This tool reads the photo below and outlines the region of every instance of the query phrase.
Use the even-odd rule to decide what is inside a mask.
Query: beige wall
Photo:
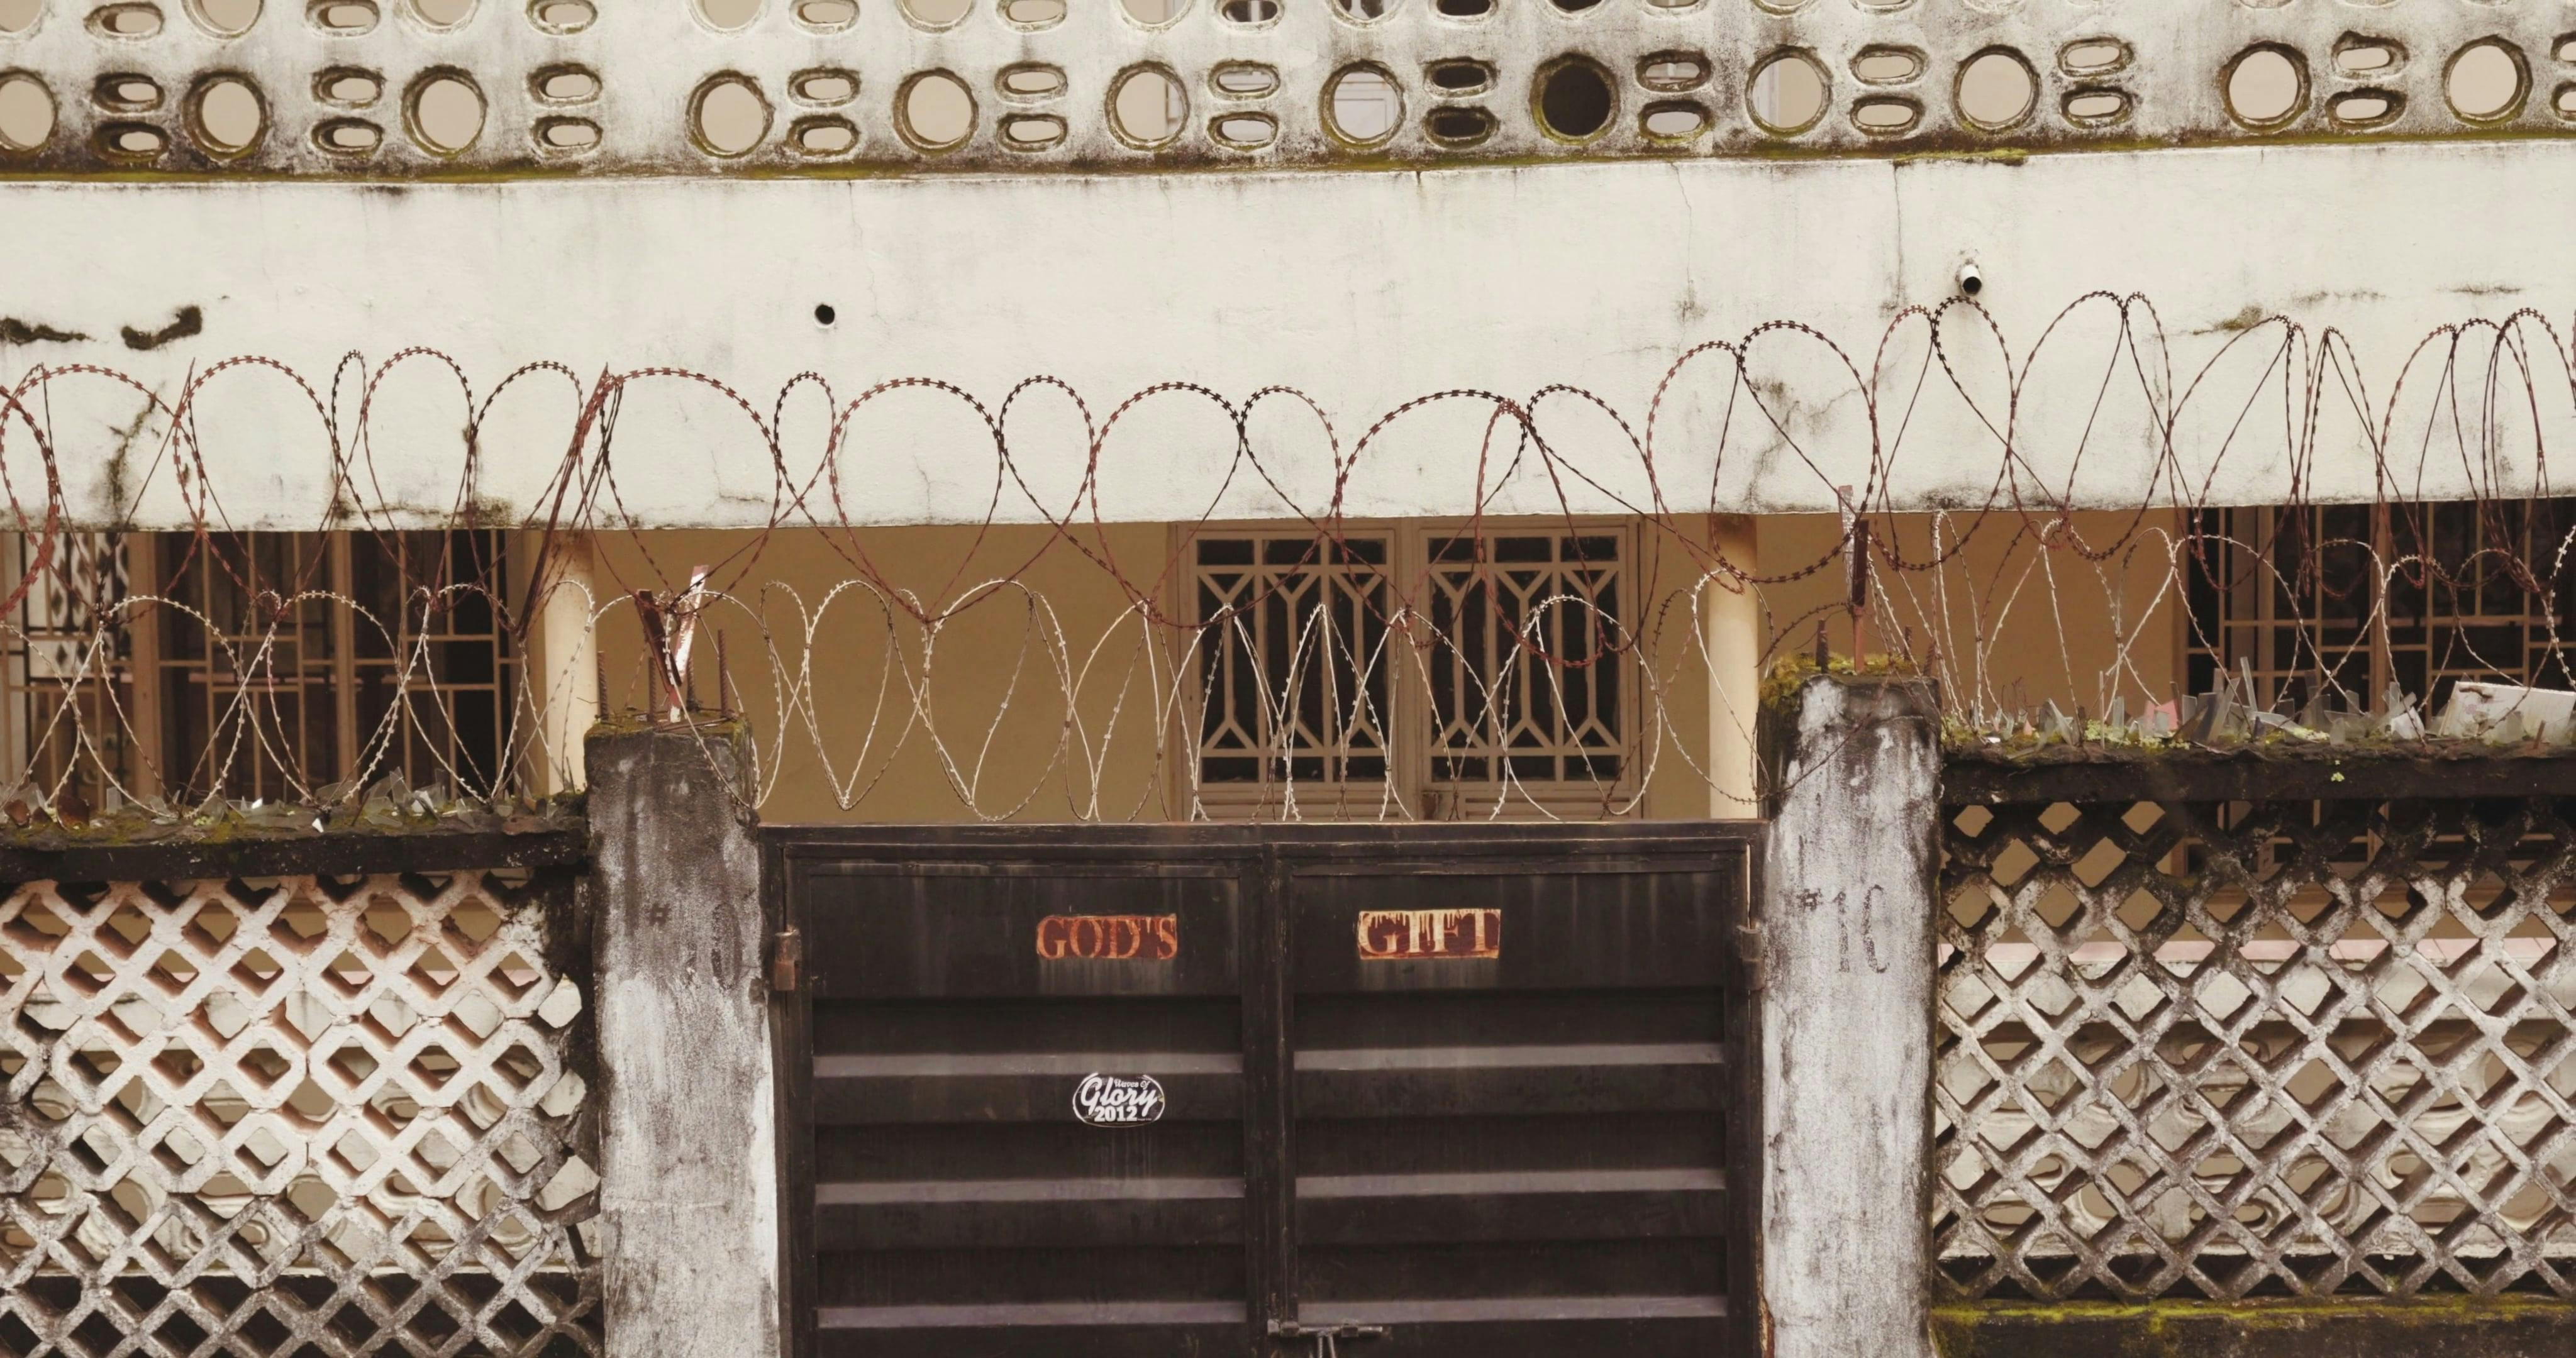
[[[646,695],[635,611],[616,596],[682,585],[694,564],[711,564],[733,598],[706,612],[693,663],[701,704],[714,704],[719,634],[737,707],[748,714],[776,779],[763,811],[773,821],[955,822],[984,816],[1028,821],[1181,819],[1183,805],[1169,758],[1192,727],[1175,692],[1176,630],[1144,625],[1115,578],[1079,549],[1110,556],[1139,591],[1158,589],[1173,537],[1167,524],[1081,528],[1069,542],[1030,527],[868,529],[854,536],[802,529],[771,534],[683,531],[601,535],[596,544],[595,586],[605,610],[597,637],[612,713],[637,709]],[[1897,650],[1908,630],[1919,655],[1934,651],[1953,700],[2103,709],[2116,692],[2135,710],[2172,696],[2179,671],[2177,597],[2148,607],[2166,574],[2166,541],[2151,534],[2098,567],[2067,546],[2044,553],[1999,515],[1941,572],[1880,572],[1871,653]],[[1634,711],[1648,779],[1640,813],[1657,819],[1707,816],[1711,707],[1693,600],[1705,522],[1640,523],[1633,579],[1643,641]],[[809,697],[833,768],[829,774],[804,715],[780,723],[782,678],[792,694],[806,650],[801,609],[816,610],[836,583],[860,578],[857,551],[929,611],[954,608],[929,647],[926,628],[859,587],[843,590],[814,631]],[[1846,580],[1838,557],[1804,578],[1760,591],[1773,654],[1811,648],[1816,608],[1842,599]],[[1828,516],[1770,516],[1758,522],[1760,570],[1797,571],[1832,554],[1840,522]],[[1929,556],[1935,525],[1926,515],[1887,520],[1910,559]],[[2074,530],[2091,545],[2117,540],[2129,517],[2079,514]],[[1838,608],[1826,615],[1833,651],[1850,653],[1852,626]],[[930,722],[905,732],[926,666]],[[1064,698],[1068,672],[1079,696],[1069,713]],[[843,810],[834,777],[856,802]],[[987,585],[1015,575],[1027,588]],[[2127,667],[2113,662],[2125,637]]]

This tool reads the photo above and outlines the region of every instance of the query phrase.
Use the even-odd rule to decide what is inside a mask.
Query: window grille
[[[1194,671],[1200,703],[1194,800],[1210,816],[1478,818],[1494,815],[1596,817],[1627,813],[1633,800],[1632,659],[1628,646],[1631,542],[1625,528],[1520,533],[1406,524],[1348,529],[1337,538],[1304,530],[1204,529],[1183,540],[1202,629]]]
[[[86,762],[77,745],[84,735],[96,744],[95,761],[137,795],[288,798],[352,776],[400,771],[416,786],[449,781],[480,794],[506,782],[507,728],[519,660],[496,603],[507,579],[500,532],[91,534],[66,536],[20,605],[21,638],[12,638],[9,715],[14,747],[48,788]],[[35,569],[35,541],[20,537],[20,571]],[[93,785],[83,791],[104,806],[115,790]],[[167,602],[116,605],[147,594]]]
[[[2250,667],[2260,703],[2297,711],[2321,692],[2343,691],[2343,703],[2379,707],[2390,683],[2437,711],[2458,680],[2492,680],[2566,689],[2572,678],[2552,645],[2576,623],[2576,554],[2560,550],[2576,521],[2576,500],[2207,509],[2193,515],[2186,680],[2193,694],[2211,692],[2221,677]]]

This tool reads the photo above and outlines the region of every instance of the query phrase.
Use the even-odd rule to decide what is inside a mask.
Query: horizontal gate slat
[[[1243,1228],[1241,1181],[1136,1179],[1116,1182],[1088,1195],[1079,1190],[1087,1185],[1051,1181],[918,1185],[821,1184],[817,1194],[817,1244],[826,1249],[904,1249],[1226,1245],[1239,1242]],[[892,1187],[924,1190],[919,1196],[904,1198],[881,1191]],[[1026,1195],[1014,1197],[991,1191],[1017,1188]]]
[[[821,1127],[916,1123],[1027,1122],[1077,1124],[1069,1092],[1080,1076],[1045,1074],[834,1076],[821,1073],[819,1061],[813,1090],[814,1118]],[[1105,1061],[1091,1068],[1121,1074],[1155,1074],[1168,1100],[1165,1122],[1232,1121],[1238,1118],[1243,1095],[1240,1073],[1163,1075],[1152,1065],[1132,1056]]]
[[[1615,1113],[1712,1110],[1722,1105],[1724,1074],[1714,1062],[1670,1065],[1614,1067],[1494,1067],[1439,1071],[1296,1071],[1297,1109],[1306,1118],[1456,1117],[1504,1114]]]
[[[997,1358],[1059,1358],[1072,1354],[1110,1358],[1161,1358],[1176,1353],[1212,1355],[1239,1351],[1248,1325],[1242,1304],[1225,1302],[1072,1302],[938,1306],[830,1307],[818,1311],[817,1351],[825,1358],[864,1354],[866,1358],[959,1358],[967,1354]]]
[[[1367,1176],[1309,1176],[1297,1181],[1299,1239],[1316,1244],[1386,1244],[1706,1238],[1722,1237],[1726,1218],[1724,1176],[1714,1169],[1575,1171]]]

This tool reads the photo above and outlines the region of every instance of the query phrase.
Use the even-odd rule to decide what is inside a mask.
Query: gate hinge
[[[777,933],[773,941],[773,954],[770,972],[770,989],[778,993],[793,993],[799,988],[802,947],[801,935],[797,927],[791,926]]]
[[[1742,963],[1746,990],[1753,992],[1763,991],[1767,985],[1767,952],[1763,927],[1759,919],[1737,925],[1739,959]]]

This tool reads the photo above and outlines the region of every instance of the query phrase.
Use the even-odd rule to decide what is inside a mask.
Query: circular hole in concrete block
[[[1152,65],[1130,67],[1112,80],[1109,101],[1111,131],[1132,148],[1154,148],[1173,143],[1186,123],[1188,104],[1184,85],[1168,68]]]
[[[2377,87],[2342,92],[2328,102],[2328,115],[2340,127],[2359,130],[2382,126],[2394,121],[2403,112],[2404,102],[2402,95]]]
[[[477,0],[409,0],[413,13],[421,22],[434,29],[447,30],[460,27],[468,22],[476,12]]]
[[[2306,108],[2307,76],[2303,57],[2291,49],[2275,44],[2262,44],[2242,50],[2222,69],[2221,86],[2228,111],[2241,124],[2254,130],[2269,130],[2288,125]]]
[[[383,96],[382,78],[372,71],[350,67],[333,67],[316,74],[313,95],[317,102],[348,108],[362,108],[371,106]]]
[[[92,31],[104,37],[127,39],[145,39],[159,34],[164,26],[164,16],[156,5],[145,3],[121,3],[104,6],[91,12],[87,21]]]
[[[763,0],[692,0],[697,12],[703,21],[719,31],[734,31],[748,26],[758,18],[762,8]]]
[[[2389,39],[2347,33],[2337,40],[2332,50],[2333,59],[2338,72],[2348,77],[2382,77],[2399,69],[2405,61],[2405,52],[2402,46]]]
[[[940,153],[962,146],[972,136],[977,116],[974,98],[964,82],[948,71],[938,70],[917,73],[906,79],[895,100],[897,130],[907,143],[924,152]]]
[[[2107,37],[2079,38],[2061,47],[2058,57],[2059,69],[2067,75],[2080,78],[2099,77],[2116,73],[2127,68],[2133,60],[2133,51],[2125,41]]]
[[[266,110],[258,90],[244,77],[228,74],[201,80],[191,95],[187,111],[189,131],[199,147],[213,157],[240,156],[258,143],[265,128]]]
[[[770,104],[750,77],[728,72],[709,79],[694,92],[689,109],[692,135],[702,148],[714,156],[733,157],[744,155],[758,146],[768,133],[772,115]]]
[[[1641,112],[1640,130],[1647,138],[1664,142],[1688,141],[1703,135],[1712,125],[1712,116],[1706,107],[1693,101],[1671,100],[1650,104]]]
[[[2552,103],[2553,109],[2559,117],[2567,119],[2576,119],[2576,83],[2567,83],[2559,86],[2554,93]]]
[[[1037,101],[1055,98],[1064,94],[1068,87],[1065,75],[1061,68],[1045,63],[1024,62],[1005,67],[996,77],[996,89],[1003,97],[1018,101]]]
[[[1006,22],[1025,29],[1042,29],[1061,23],[1069,12],[1066,0],[1000,0],[999,13]]]
[[[1368,62],[1341,67],[1327,82],[1323,92],[1324,117],[1328,131],[1348,145],[1365,148],[1383,144],[1392,138],[1403,119],[1403,95],[1393,76],[1383,68]]]
[[[598,98],[602,91],[602,83],[597,73],[581,66],[565,64],[543,67],[533,75],[530,82],[531,93],[540,101],[555,104],[572,104],[589,102]]]
[[[1434,11],[1445,17],[1457,19],[1472,19],[1481,18],[1493,12],[1496,0],[1434,0]]]
[[[2069,91],[2061,100],[2061,112],[2069,123],[2080,127],[2095,128],[2116,125],[2127,120],[2133,109],[2132,97],[2125,90],[2105,87],[2086,87]]]
[[[972,0],[899,0],[901,10],[915,25],[936,30],[949,28],[961,22],[972,8]]]
[[[0,0],[0,33],[19,33],[31,28],[43,11],[45,0]]]
[[[42,148],[53,134],[56,118],[56,106],[48,88],[34,76],[23,72],[0,74],[0,149],[23,154]]]
[[[578,117],[547,117],[537,120],[533,135],[540,148],[548,153],[565,154],[579,153],[595,149],[602,143],[603,135],[598,123]]]
[[[854,0],[797,0],[791,7],[791,13],[799,24],[818,31],[830,32],[842,30],[856,22],[859,8]]]
[[[2512,44],[2492,37],[2466,45],[2453,55],[2445,69],[2445,92],[2452,109],[2463,120],[2480,123],[2504,121],[2519,113],[2529,94],[2530,76],[2522,51]]]
[[[1639,83],[1647,89],[1662,92],[1681,92],[1698,88],[1710,79],[1713,69],[1708,59],[1697,52],[1657,52],[1639,60],[1637,76]]]
[[[415,80],[404,103],[408,128],[413,140],[424,150],[436,155],[453,155],[471,147],[479,139],[484,123],[486,106],[479,88],[460,70],[431,70]]]
[[[1997,46],[1977,53],[1960,69],[1954,93],[1956,108],[1961,121],[1978,130],[1992,132],[2009,130],[2028,120],[2036,104],[2038,88],[2036,73],[2018,51]]]
[[[1555,138],[1570,141],[1588,141],[1603,134],[1612,125],[1617,103],[1614,82],[1608,71],[1587,57],[1562,56],[1541,69],[1534,84],[1533,112],[1543,132]]]
[[[1188,0],[1120,0],[1121,9],[1131,21],[1149,28],[1163,27],[1178,19],[1186,6]]]
[[[1852,67],[1855,78],[1865,84],[1892,85],[1909,83],[1919,78],[1928,65],[1921,51],[1912,48],[1886,45],[1874,45],[1863,49],[1853,58]]]
[[[146,124],[123,122],[112,122],[101,125],[94,135],[94,145],[101,153],[117,159],[140,161],[157,158],[167,150],[168,138],[159,128]]]
[[[1794,136],[1816,126],[1828,107],[1830,86],[1825,70],[1812,53],[1801,49],[1783,49],[1769,54],[1755,68],[1748,82],[1748,111],[1759,128],[1774,135]]]
[[[102,110],[114,113],[144,113],[160,108],[164,95],[159,84],[146,76],[130,73],[117,73],[99,77],[93,87],[92,102]]]
[[[1217,11],[1220,18],[1229,23],[1242,26],[1261,26],[1275,23],[1281,12],[1278,0],[1218,0]]]

